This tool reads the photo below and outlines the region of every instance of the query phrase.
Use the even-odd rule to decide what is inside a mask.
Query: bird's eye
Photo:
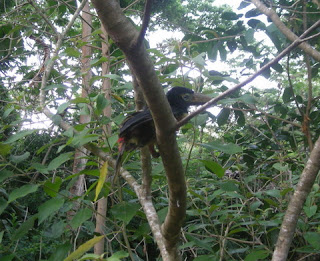
[[[183,94],[182,93],[182,98],[186,101],[190,101],[192,97],[191,94],[187,93]]]

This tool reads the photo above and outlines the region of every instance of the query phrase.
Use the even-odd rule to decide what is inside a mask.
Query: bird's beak
[[[190,105],[202,105],[211,100],[211,97],[205,95],[200,93],[193,93],[192,100],[190,101]]]

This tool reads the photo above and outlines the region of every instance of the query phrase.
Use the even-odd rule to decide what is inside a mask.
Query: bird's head
[[[194,105],[201,105],[209,101],[210,97],[207,96],[199,93],[195,93],[193,90],[183,87],[174,87],[168,91],[166,95],[169,102],[170,106],[176,108],[176,109],[180,109],[184,112],[187,112],[188,107]]]

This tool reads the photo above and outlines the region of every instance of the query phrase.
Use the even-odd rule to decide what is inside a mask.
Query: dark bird
[[[156,136],[154,122],[150,111],[147,107],[145,110],[140,111],[130,114],[123,122],[120,127],[119,137],[118,141],[119,147],[118,145],[119,150],[116,165],[116,173],[118,175],[121,164],[123,155],[125,151],[132,151],[138,148],[148,146],[153,157],[158,157],[159,153],[155,150],[154,146],[156,143]],[[170,105],[173,115],[178,121],[185,117],[188,113],[188,107],[192,105],[201,105],[211,100],[208,96],[198,93],[184,87],[175,87],[167,92],[166,96]]]

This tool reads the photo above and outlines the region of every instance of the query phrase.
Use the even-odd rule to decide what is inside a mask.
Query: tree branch
[[[137,46],[133,44],[138,36],[138,32],[132,24],[124,15],[117,0],[102,1],[92,0],[101,21],[110,36],[125,54],[129,65],[139,84],[142,90],[147,104],[150,110],[154,120],[159,149],[163,162],[168,180],[169,194],[169,210],[162,228],[162,233],[165,239],[165,244],[170,256],[170,260],[180,260],[177,247],[181,227],[185,217],[186,205],[186,186],[183,168],[178,148],[175,137],[175,126],[176,122],[155,71],[153,63],[143,45]]]
[[[276,57],[266,64],[259,70],[255,73],[242,82],[231,88],[227,90],[218,96],[212,99],[208,102],[201,106],[196,110],[191,113],[183,119],[177,123],[176,128],[177,129],[178,129],[185,124],[192,118],[199,114],[216,103],[232,93],[241,88],[252,81],[258,76],[265,70],[270,67],[275,63],[276,63],[280,60],[288,53],[293,49],[304,42],[307,35],[319,26],[320,26],[320,20],[314,24],[299,37],[279,54]]]
[[[287,257],[290,247],[295,231],[297,222],[308,194],[309,194],[314,183],[318,173],[320,169],[320,136],[315,144],[310,156],[302,173],[294,193],[290,201],[285,215],[282,224],[273,256],[272,261],[283,261],[287,260]]]
[[[292,42],[298,39],[298,36],[291,31],[281,20],[280,18],[274,10],[266,6],[259,0],[251,0],[251,2],[255,5],[258,10],[268,16],[281,32]],[[307,43],[300,43],[302,44],[298,47],[300,48],[315,59],[315,60],[320,61],[320,53],[313,48]]]
[[[149,23],[150,19],[151,11],[153,0],[146,0],[144,12],[143,20],[139,35],[137,39],[136,38],[135,46],[140,46],[142,43],[144,39]]]

